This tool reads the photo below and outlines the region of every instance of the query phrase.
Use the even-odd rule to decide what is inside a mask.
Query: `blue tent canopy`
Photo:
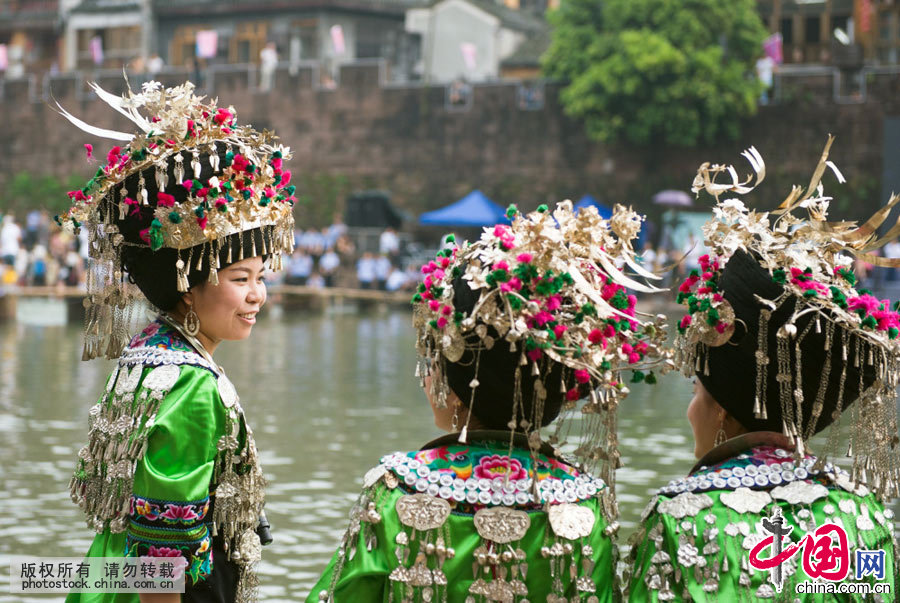
[[[425,225],[451,226],[489,226],[506,221],[505,210],[499,205],[490,200],[480,190],[474,190],[458,201],[443,208],[422,214],[419,218],[419,223]]]
[[[602,204],[590,195],[586,194],[574,206],[576,210],[578,210],[592,205],[596,207],[601,218],[608,219],[612,216],[612,209]]]

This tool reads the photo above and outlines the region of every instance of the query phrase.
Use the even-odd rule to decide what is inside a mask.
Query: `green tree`
[[[13,212],[19,214],[35,209],[45,209],[52,214],[63,212],[72,204],[66,193],[70,190],[79,189],[84,185],[86,179],[82,176],[74,174],[64,180],[52,175],[35,173],[26,171],[21,171],[16,173],[8,180],[0,197],[0,212]]]
[[[710,143],[722,136],[737,138],[741,119],[754,114],[761,86],[753,71],[766,31],[756,11],[756,0],[563,0],[562,5],[548,16],[554,31],[550,47],[542,60],[546,75],[568,82],[560,96],[567,114],[583,120],[590,137],[604,142],[625,141],[638,144],[662,143],[670,145],[690,146],[700,142]]]

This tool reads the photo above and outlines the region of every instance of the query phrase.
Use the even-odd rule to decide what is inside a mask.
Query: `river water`
[[[276,542],[264,549],[260,572],[263,601],[296,601],[304,598],[329,559],[346,527],[348,511],[360,488],[362,475],[386,452],[416,449],[438,435],[426,400],[414,375],[414,337],[410,314],[403,311],[314,315],[283,315],[275,311],[262,316],[248,341],[222,343],[215,356],[235,384],[254,432],[268,479],[267,512]],[[81,362],[79,325],[37,327],[7,322],[0,325],[0,568],[0,603],[23,601],[20,595],[9,595],[7,570],[10,556],[81,556],[93,537],[66,491],[76,452],[86,441],[88,409],[99,396],[113,361]],[[619,423],[624,466],[617,475],[622,544],[635,529],[639,515],[655,488],[685,474],[693,463],[693,442],[685,411],[691,395],[690,381],[671,373],[654,386],[636,385],[621,407]],[[47,594],[30,600],[61,599]]]

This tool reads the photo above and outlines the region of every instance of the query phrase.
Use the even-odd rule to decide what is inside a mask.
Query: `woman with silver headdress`
[[[789,600],[872,600],[892,590],[896,576],[891,514],[881,502],[897,495],[898,475],[896,403],[900,314],[865,291],[857,289],[846,250],[861,258],[884,242],[872,235],[888,211],[882,211],[858,230],[852,224],[826,222],[828,200],[821,192],[820,179],[828,166],[827,147],[807,193],[797,187],[777,211],[765,213],[750,212],[739,199],[717,200],[722,193],[749,193],[755,185],[739,181],[733,167],[703,165],[694,184],[695,193],[705,189],[717,198],[714,215],[704,226],[705,243],[712,251],[679,288],[678,299],[689,311],[677,326],[676,361],[687,376],[695,376],[694,396],[686,412],[694,432],[697,463],[687,477],[668,483],[652,500],[632,544],[627,582],[629,601],[746,600],[782,598]],[[837,453],[839,424],[851,424],[850,474],[826,460]],[[744,153],[757,172],[756,185],[764,178],[765,166],[754,148]],[[838,589],[844,580],[863,582],[859,597]],[[810,444],[813,435],[834,424],[826,440]],[[735,182],[720,185],[715,177],[728,170]],[[821,447],[821,456],[813,456],[811,446]]]
[[[253,437],[233,386],[211,355],[221,341],[247,338],[267,297],[263,279],[268,257],[275,264],[291,250],[293,189],[281,163],[289,153],[269,135],[235,123],[234,108],[220,108],[195,96],[190,83],[169,90],[152,81],[139,93],[117,98],[96,87],[99,96],[139,125],[140,133],[133,135],[96,129],[65,113],[67,117],[88,132],[126,142],[109,150],[106,163],[83,189],[70,194],[75,204],[59,221],[65,227],[89,229],[92,266],[89,276],[84,358],[119,358],[100,400],[90,411],[89,444],[81,449],[70,493],[86,514],[89,527],[97,532],[87,557],[169,557],[184,569],[186,594],[152,595],[152,601],[255,601],[255,565],[259,558],[260,537],[257,533],[264,500],[264,480]],[[159,314],[137,335],[128,340],[135,291],[132,282]],[[135,602],[151,598],[146,594],[73,592],[67,602]]]
[[[551,213],[545,205],[526,217],[510,207],[511,224],[487,229],[478,242],[443,251],[423,268],[424,280],[414,298],[420,375],[438,427],[451,433],[414,451],[389,454],[368,475],[343,542],[309,597],[309,601],[611,601],[619,590],[615,580],[617,513],[611,477],[618,463],[615,416],[617,403],[627,392],[623,372],[634,370],[633,379],[655,381],[638,369],[659,362],[663,332],[635,315],[635,299],[623,286],[651,289],[619,272],[616,261],[626,262],[652,277],[636,263],[630,244],[640,228],[640,217],[619,205],[609,222],[590,209],[574,214],[568,201]],[[545,439],[540,430],[556,421],[556,431]],[[590,471],[602,464],[602,478]]]

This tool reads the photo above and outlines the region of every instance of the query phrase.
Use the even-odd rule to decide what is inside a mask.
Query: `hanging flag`
[[[8,66],[8,59],[7,48],[6,44],[0,44],[0,71],[5,71]]]
[[[871,29],[872,4],[870,0],[860,0],[859,5],[859,31],[863,33],[868,33]]]
[[[199,58],[204,58],[208,59],[216,57],[217,52],[217,32],[214,30],[201,30],[196,33],[196,56]]]
[[[474,71],[477,64],[477,48],[475,44],[468,42],[464,42],[460,44],[460,48],[466,67],[469,71]]]
[[[783,64],[783,41],[782,34],[779,32],[771,35],[763,41],[763,48],[765,55],[771,58],[777,64]]]
[[[335,24],[330,29],[330,33],[335,55],[343,55],[346,49],[345,44],[345,40],[342,26]]]
[[[94,65],[98,66],[102,64],[104,59],[104,55],[102,39],[100,36],[93,36],[89,43],[89,47]]]

